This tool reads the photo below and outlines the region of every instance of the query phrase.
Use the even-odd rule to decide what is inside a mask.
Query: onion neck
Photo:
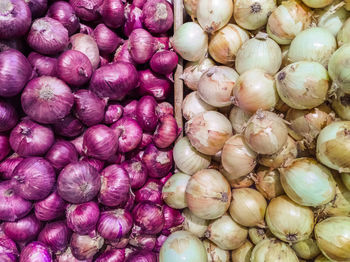
[[[51,87],[47,85],[46,85],[40,89],[39,94],[39,98],[43,100],[49,100],[53,98],[54,97],[54,93]]]
[[[88,76],[87,72],[86,72],[85,68],[81,67],[78,68],[78,73],[79,75],[84,77],[87,78]]]
[[[1,0],[0,3],[0,15],[3,16],[7,16],[13,13],[14,9],[14,6],[10,0]]]
[[[21,134],[28,137],[29,136],[31,135],[31,129],[27,127],[21,127]]]
[[[250,12],[254,14],[261,12],[262,10],[261,4],[257,2],[253,3],[250,7]]]
[[[298,238],[296,233],[292,234],[293,233],[288,233],[286,237],[286,239],[290,242],[295,242],[299,239]]]
[[[14,195],[14,190],[13,189],[9,189],[5,191],[4,194],[6,197],[10,197]]]

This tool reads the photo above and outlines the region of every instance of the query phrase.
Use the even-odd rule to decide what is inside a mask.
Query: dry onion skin
[[[216,261],[225,262],[230,262],[230,255],[229,251],[224,250],[220,248],[210,241],[208,240],[203,240],[203,244],[206,250],[207,254],[208,262],[218,262]]]
[[[185,192],[190,176],[186,174],[182,173],[175,173],[170,177],[164,185],[162,189],[162,197],[165,203],[169,206],[176,209],[182,209],[188,206],[187,205],[185,198]]]
[[[342,88],[344,92],[350,93],[350,67],[348,61],[349,61],[350,53],[350,43],[348,43],[343,45],[338,49],[334,52],[329,61],[328,66],[328,72],[330,77],[333,81],[332,85],[333,89]]]
[[[265,219],[268,226],[272,233],[278,238],[283,241],[291,243],[295,243],[309,238],[313,230],[314,226],[314,215],[312,211],[309,207],[301,206],[297,204],[290,199],[286,195],[272,199],[268,206],[266,211],[266,215]]]
[[[350,172],[350,121],[340,121],[338,122],[334,122],[324,128],[320,133],[317,140],[316,155],[318,160],[323,164],[331,168],[336,170],[341,173],[345,172],[346,173]]]
[[[257,189],[266,199],[270,200],[276,197],[284,194],[284,190],[281,183],[280,179],[280,175],[277,169],[271,170],[272,169],[266,167],[260,166],[258,169],[254,178],[255,182],[255,185]]]
[[[251,174],[244,176],[234,180],[230,181],[230,184],[232,188],[247,188],[253,185],[254,184],[253,175]],[[226,177],[225,172],[227,171],[221,170],[220,170],[225,177]]]
[[[249,262],[251,256],[252,250],[254,246],[249,240],[246,240],[243,245],[242,245],[238,248],[232,251],[231,256],[231,258],[232,262]]]
[[[193,20],[196,18],[197,9],[198,1],[200,0],[183,0],[183,2],[185,9],[188,15],[189,14]]]
[[[204,154],[210,155],[214,155],[221,150],[225,143],[232,135],[232,127],[230,121],[222,114],[215,111],[208,111],[197,115],[188,121],[185,125],[185,131],[192,145],[200,152]]]
[[[229,208],[229,212],[231,216],[235,221],[241,225],[248,227],[265,227],[265,223],[264,219],[267,203],[265,199],[262,194],[258,191],[250,188],[242,188],[238,189],[232,189],[232,198],[231,203]]]
[[[201,113],[209,111],[215,111],[216,109],[212,106],[203,101],[199,96],[197,91],[193,91],[187,95],[183,101],[182,105],[182,109],[183,117],[187,120],[189,120],[198,114]]]
[[[335,217],[329,218],[319,223],[315,227],[315,236],[318,246],[324,255],[331,260],[338,261],[346,262],[350,261],[350,217],[339,216],[341,217]]]
[[[265,154],[270,155],[275,153],[279,151],[283,146],[286,142],[288,137],[288,131],[283,119],[276,114],[272,112],[268,111],[261,111],[259,110],[252,116],[247,124],[244,134],[245,140],[251,149],[256,152],[260,154]]]
[[[300,241],[292,245],[292,247],[298,257],[303,259],[308,260],[313,259],[321,253],[319,249],[315,240],[311,238],[301,241]]]
[[[247,41],[250,37],[247,31],[234,24],[229,24],[224,27],[211,36],[209,43],[209,53],[212,58],[217,62],[222,64],[231,66],[233,65],[238,51],[242,44]]]
[[[337,34],[337,42],[339,47],[345,44],[350,42],[350,18],[348,18],[344,23],[342,27]],[[350,6],[350,3],[349,4]]]
[[[329,78],[327,70],[320,64],[316,62],[301,61],[289,65],[284,68],[275,76],[276,80],[276,85],[278,93],[281,99],[289,106],[296,109],[310,109],[321,105],[326,99],[329,86]]]
[[[344,6],[347,11],[350,11],[350,0],[344,0],[345,6]]]
[[[230,203],[231,197],[231,193],[230,186],[226,179],[219,171],[212,169],[203,169],[199,171],[192,176],[187,185],[186,192],[186,200],[188,207],[194,215],[204,219],[214,219],[219,217],[223,215],[228,210]]]
[[[181,77],[188,88],[194,91],[198,89],[198,84],[199,80],[203,73],[213,66],[215,65],[215,63],[212,59],[208,58],[205,58],[198,61],[192,62],[187,62],[185,66],[184,71]]]
[[[237,106],[233,106],[231,110],[229,115],[229,119],[234,130],[236,134],[240,134],[243,133],[246,124],[250,118],[253,114],[244,110]]]
[[[187,208],[182,211],[182,216],[184,217],[183,228],[185,230],[190,232],[196,236],[200,238],[202,238],[204,235],[208,227],[209,221],[198,217],[193,214],[188,208]]]
[[[253,228],[249,228],[248,232],[249,238],[253,243],[255,245],[256,245],[260,242],[264,240],[274,238],[273,234],[271,232],[268,228],[259,228],[251,227]]]
[[[294,251],[287,244],[275,239],[267,239],[258,243],[254,248],[252,252],[250,262],[299,262],[299,261]]]
[[[302,0],[306,5],[312,8],[323,8],[331,4],[334,0]]]
[[[338,89],[336,93],[336,95],[332,102],[332,106],[333,110],[337,113],[337,115],[341,117],[342,120],[350,120],[350,94],[343,92],[343,90],[342,89]]]
[[[239,247],[246,241],[248,234],[248,230],[234,221],[228,214],[224,214],[224,215],[210,223],[206,232],[204,236],[213,242],[222,249],[227,250],[233,250]]]
[[[333,262],[327,258],[322,254],[318,256],[314,261],[315,262]]]
[[[350,190],[350,173],[342,173],[341,175],[341,179],[345,187],[349,190]]]

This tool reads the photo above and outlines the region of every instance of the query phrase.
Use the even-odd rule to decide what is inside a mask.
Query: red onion
[[[141,9],[142,9],[147,0],[133,0],[132,3],[133,5]]]
[[[142,11],[143,16],[142,17],[143,23],[149,32],[158,34],[167,32],[172,27],[174,20],[173,12],[171,5],[167,1],[163,0],[154,0],[148,1],[144,4]]]
[[[81,260],[92,259],[95,254],[100,250],[103,245],[104,241],[100,236],[78,235],[80,234],[74,233],[73,232],[71,239],[70,247],[73,255],[78,259]]]
[[[124,117],[120,119],[114,124],[111,127],[116,134],[119,138],[119,151],[124,153],[127,152],[134,150],[138,145],[141,141],[142,137],[142,129],[139,125],[137,121],[131,118],[125,117]]]
[[[44,56],[40,54],[35,52],[31,52],[28,57],[28,60],[32,66],[34,71],[35,71],[38,76],[46,75],[49,76],[56,76],[57,72],[57,59],[52,57]]]
[[[74,163],[78,161],[78,154],[73,144],[67,141],[62,140],[55,143],[46,154],[46,158],[56,170],[60,170],[64,168],[67,164],[72,163]]]
[[[24,112],[34,120],[40,123],[47,124],[54,123],[68,115],[74,103],[74,97],[69,87],[61,80],[55,77],[45,76],[41,76],[30,81],[26,86],[21,96],[21,102]]]
[[[24,158],[20,157],[15,153],[14,154],[10,156],[0,163],[0,178],[6,180],[8,180],[12,178],[13,171],[16,167],[23,159]]]
[[[121,105],[117,104],[110,104],[109,106],[108,104],[105,114],[104,119],[104,123],[110,125],[108,124],[112,124],[118,121],[123,114],[123,108]]]
[[[163,177],[167,175],[171,169],[173,165],[172,153],[172,149],[159,149],[152,144],[151,144],[149,145],[148,145],[144,153],[142,160],[145,164],[149,172],[149,176],[152,177],[159,178]]]
[[[132,191],[131,189],[128,196],[128,199],[124,207],[125,210],[127,210],[131,211],[134,206],[135,202],[135,196],[133,192]]]
[[[58,21],[68,30],[68,34],[71,35],[76,32],[79,28],[79,20],[76,15],[71,5],[66,2],[62,1],[57,1],[52,4],[49,9],[47,13],[47,16],[52,18]]]
[[[157,115],[159,118],[167,115],[174,115],[174,108],[170,103],[166,102],[163,102],[157,105],[156,111]]]
[[[102,66],[106,65],[110,63],[109,59],[110,61],[110,59],[107,54],[104,54],[104,56],[101,55],[100,58],[100,66]]]
[[[125,260],[125,250],[123,249],[109,249],[101,254],[95,261],[96,262],[124,262]]]
[[[12,104],[3,100],[0,100],[0,132],[3,132],[11,130],[16,124],[18,120],[18,115],[15,109]]]
[[[100,189],[101,185],[100,177],[96,169],[90,165],[85,162],[80,162],[76,163],[72,163],[67,165],[60,173],[57,180],[58,188],[58,192],[61,197],[65,200],[69,202],[77,204],[86,202],[92,200],[97,194]]]
[[[171,85],[169,80],[163,76],[156,74],[149,69],[139,71],[139,91],[140,95],[152,95],[157,101],[161,101],[166,99],[169,95],[171,91]]]
[[[67,207],[66,214],[67,224],[70,229],[79,234],[88,234],[94,230],[98,221],[100,213],[98,205],[94,202],[86,202],[86,203],[75,205],[70,205]]]
[[[153,137],[153,141],[155,145],[159,148],[165,148],[170,146],[175,140],[178,135],[178,127],[175,118],[171,115],[168,115],[164,116],[159,119],[159,123],[154,133]]]
[[[56,134],[67,137],[75,137],[79,135],[83,132],[84,128],[83,124],[81,123],[78,119],[71,115],[68,115],[62,119],[58,120],[54,125],[54,129]]]
[[[169,50],[171,46],[169,37],[165,35],[166,36],[163,36],[155,37],[156,45],[156,50]]]
[[[30,78],[32,74],[32,68],[30,64],[24,55],[18,51],[13,49],[9,49],[11,50],[4,51],[0,53],[0,96],[7,97],[14,96],[21,92],[21,91]],[[10,0],[16,2],[22,1],[24,0]],[[3,0],[6,1],[11,1],[9,0]],[[1,28],[0,33],[1,35]]]
[[[123,248],[127,247],[129,239],[129,236],[122,238],[115,241],[106,241],[109,246],[113,248],[120,249],[125,249]]]
[[[38,156],[43,155],[47,152],[54,142],[54,135],[50,127],[43,126],[38,124],[28,119],[24,119],[11,131],[10,138],[10,144],[12,149],[17,153],[22,156]]]
[[[73,50],[67,50],[61,54],[58,58],[57,65],[57,73],[58,77],[67,83],[67,84],[75,86],[79,86],[83,85],[87,83],[91,77],[92,73],[92,65],[89,59],[86,55],[79,51]]]
[[[71,233],[65,222],[66,221],[57,221],[50,223],[46,224],[42,231],[40,233],[38,237],[38,240],[43,243],[47,245],[54,253],[60,253],[66,250],[70,237]]]
[[[121,166],[117,165],[110,165],[103,170],[101,174],[101,189],[98,198],[99,202],[104,205],[112,207],[116,207],[126,203],[127,199],[128,201],[130,186],[130,180],[127,172]]]
[[[164,243],[167,238],[167,236],[163,235],[159,235],[157,238],[154,250],[155,252],[159,252]]]
[[[80,23],[80,31],[78,32],[85,34],[90,35],[88,36],[93,36],[93,29],[89,26],[85,24]]]
[[[139,160],[135,158],[131,159],[123,162],[121,165],[127,172],[129,176],[130,180],[130,184],[132,189],[137,189],[143,186],[146,181],[147,177],[147,169],[145,165]]]
[[[136,100],[130,100],[132,101],[128,101],[124,104],[123,115],[123,116],[131,118],[136,120],[137,119],[136,108],[137,110],[138,101]]]
[[[150,251],[154,249],[156,243],[156,239],[157,240],[155,235],[138,235],[136,236],[131,236],[129,240],[129,244],[140,249]]]
[[[139,143],[138,149],[142,150],[143,149],[147,147],[151,142],[152,144],[152,141],[153,135],[148,133],[143,133],[142,135],[142,139],[140,145]],[[142,159],[142,156],[139,158]]]
[[[77,151],[80,156],[82,156],[84,154],[83,149],[83,140],[84,134],[78,137],[73,140],[69,141],[73,144]]]
[[[71,49],[74,50],[79,51],[87,56],[89,59],[93,68],[93,69],[97,69],[99,65],[100,61],[100,57],[98,47],[96,42],[92,36],[86,34],[80,33],[78,33],[70,37],[70,39]]]
[[[133,234],[143,233],[144,234],[157,234],[161,232],[163,228],[164,224],[164,218],[161,207],[151,202],[144,202],[137,204],[134,208],[132,212],[134,219],[134,223]]]
[[[51,253],[46,245],[40,242],[34,241],[27,245],[22,251],[20,255],[20,259],[19,262],[53,262],[53,261]]]
[[[12,240],[7,236],[5,234],[1,229],[0,232],[0,261],[7,262],[16,262],[18,257],[18,250],[15,242]]]
[[[130,255],[126,260],[126,262],[157,262],[157,258],[156,254],[150,251],[142,250],[137,250],[139,251],[135,251],[132,253]]]
[[[142,15],[142,10],[138,7],[137,6],[128,4],[125,9],[125,14],[126,20],[124,24],[124,33],[126,36],[130,36],[131,32],[136,29],[140,28],[144,28],[143,27],[141,19]]]
[[[48,1],[49,0],[25,0],[25,1],[28,5],[31,11],[32,17],[35,18],[40,17],[44,15],[47,9]]]
[[[145,30],[141,28],[140,28],[133,30],[129,37],[129,49],[131,56],[133,60],[134,61],[139,64],[143,64],[149,61],[153,55],[155,51],[154,44],[155,46],[155,41],[153,37],[150,33]]]
[[[49,17],[44,17],[35,20],[32,25],[27,37],[27,41],[30,47],[36,51],[42,54],[51,55],[58,53],[64,50],[68,44],[68,32],[66,28],[62,24],[56,20]]]
[[[11,149],[10,146],[9,142],[9,138],[7,136],[0,134],[0,161],[4,159],[9,153]]]
[[[166,235],[170,235],[172,231],[172,229],[180,225],[184,222],[184,218],[179,210],[176,210],[166,205],[164,205],[163,208],[164,223],[164,227],[162,231],[162,234]]]
[[[94,30],[94,37],[101,53],[107,54],[111,54],[112,53],[116,50],[118,46],[122,44],[123,40],[115,33],[105,25],[103,24],[98,24]]]
[[[104,0],[103,4],[100,11],[104,22],[106,25],[112,28],[117,28],[123,25],[124,21],[124,5],[122,1],[120,0]]]
[[[153,132],[156,127],[158,120],[158,118],[156,114],[156,110],[157,104],[155,100],[152,96],[145,96],[140,99],[136,109],[137,120],[140,125],[144,131],[146,131]]]
[[[41,222],[32,214],[13,222],[4,222],[2,226],[5,234],[14,241],[18,243],[27,243],[35,239],[39,233],[41,229]]]
[[[64,253],[59,255],[56,255],[56,259],[55,262],[92,262],[92,259],[89,259],[79,260],[73,256],[73,255],[70,248],[68,247]]]
[[[91,79],[89,88],[101,97],[107,97],[113,100],[120,100],[124,98],[128,92],[136,87],[138,82],[138,75],[136,69],[132,64],[123,62],[119,62],[107,65],[101,67],[94,72]]]
[[[94,167],[98,172],[102,171],[102,170],[104,166],[105,162],[94,158],[84,157],[82,157],[81,160],[81,162],[85,162]]]
[[[123,62],[130,63],[134,65],[136,65],[136,64],[133,60],[129,51],[129,41],[127,40],[119,47],[115,53],[113,60],[113,62]]]
[[[0,220],[9,221],[14,221],[23,217],[27,215],[30,211],[32,207],[32,203],[24,199],[17,194],[15,192],[11,184],[11,181],[5,181],[0,183]]]
[[[163,185],[159,180],[153,179],[149,179],[142,188],[135,192],[135,200],[138,202],[148,201],[152,202],[156,204],[161,204],[163,203],[162,198],[162,189]]]
[[[98,10],[101,5],[102,5],[103,1],[104,0],[69,0],[69,3],[73,8],[77,16],[81,19],[87,21],[93,21],[99,18],[100,16]]]
[[[131,214],[127,211],[123,209],[118,209],[112,210],[102,212],[99,220],[97,229],[99,234],[105,239],[110,240],[117,240],[127,235],[131,229],[133,224],[133,220]]]
[[[19,38],[20,39],[7,39],[9,40],[1,39],[0,42],[0,52],[6,51],[10,49],[15,49],[21,52],[25,51],[24,50],[24,45],[23,40]]]
[[[57,219],[63,217],[65,213],[66,208],[66,204],[65,202],[57,192],[56,190],[52,193],[46,198],[40,201],[35,203],[34,207],[35,215],[39,220],[44,221],[49,221]]]
[[[56,176],[53,168],[49,162],[43,158],[39,157],[30,157],[21,161],[13,171],[13,176],[12,180],[16,193],[20,196],[26,199],[31,200],[41,200],[48,196],[54,187],[55,181]]]
[[[0,39],[11,39],[22,36],[27,32],[30,26],[31,22],[31,12],[27,4],[22,0],[1,0],[0,11],[0,18],[1,22],[0,27]]]
[[[161,50],[163,51],[156,52],[152,57],[150,61],[150,66],[153,71],[160,74],[167,75],[173,72],[176,67],[178,62],[178,58],[177,54],[173,51],[165,50]]]
[[[95,125],[95,126],[88,128],[84,134],[83,141],[83,150],[86,155],[101,160],[106,160],[113,156],[117,152],[118,146],[118,138],[111,128],[104,125]]]

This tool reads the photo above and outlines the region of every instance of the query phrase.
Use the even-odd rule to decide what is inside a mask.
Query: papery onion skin
[[[266,261],[283,262],[298,262],[299,260],[294,252],[291,247],[290,247],[285,243],[272,238],[272,240],[266,239],[257,244],[253,249],[250,260],[252,262],[262,262]]]
[[[185,208],[182,213],[183,218],[184,216],[183,229],[191,233],[200,238],[203,237],[207,229],[209,222],[208,220],[202,219],[196,216],[187,208]]]
[[[66,166],[68,164],[72,162],[77,162],[78,160],[78,154],[73,144],[67,141],[62,140],[55,143],[50,149],[47,153],[45,157],[51,164],[54,168],[60,170]]]
[[[333,2],[335,0],[302,0],[306,5],[312,8],[321,8],[325,7]]]
[[[74,256],[71,251],[71,249],[69,246],[64,253],[57,255],[56,254],[56,258],[57,262],[92,262],[92,259],[79,260],[76,258]]]
[[[61,119],[58,121],[53,125],[55,133],[62,136],[69,137],[75,137],[79,135],[83,132],[84,128],[83,124],[76,118],[75,117],[71,115],[67,115],[65,118]]]
[[[173,141],[174,142],[178,135],[178,130],[179,130],[177,125],[176,120],[172,115],[167,115],[159,118],[159,123],[153,135],[153,141],[155,145],[159,148],[166,148],[172,145]]]
[[[29,62],[32,66],[34,71],[35,71],[38,76],[46,75],[49,76],[56,76],[57,74],[57,58],[53,58],[48,56],[44,56],[40,54],[35,52],[31,52],[27,57]]]
[[[251,256],[252,250],[254,246],[249,240],[246,240],[244,244],[239,247],[239,248],[232,251],[231,254],[231,258],[232,262],[249,262]]]
[[[229,115],[229,119],[232,125],[234,131],[238,134],[239,134],[243,133],[245,126],[245,125],[248,121],[252,115],[252,113],[242,110],[240,107],[236,106],[234,106],[231,110]]]
[[[332,100],[332,107],[335,112],[343,119],[341,120],[350,120],[350,94],[344,93],[342,89],[338,89],[336,94],[336,98]]]
[[[210,241],[209,240],[205,240],[202,242],[206,250],[208,258],[208,262],[220,261],[225,262],[229,262],[230,260],[230,255],[229,251],[227,251],[223,250]]]
[[[123,262],[125,258],[125,250],[123,249],[116,249],[112,248],[110,249],[105,251],[100,255],[96,258],[96,262]]]
[[[47,262],[53,262],[52,255],[48,247],[44,244],[40,242],[36,241],[33,242],[29,243],[27,246],[22,249],[19,262],[44,261]]]
[[[100,61],[99,50],[96,42],[92,36],[86,34],[80,33],[79,33],[72,35],[70,38],[71,49],[74,50],[79,51],[86,55],[89,59],[94,70],[98,68]]]
[[[18,250],[15,242],[5,235],[5,234],[2,229],[0,232],[0,251],[1,249],[0,259],[1,259],[5,262],[13,262],[17,261],[18,254]]]
[[[198,0],[185,0],[183,1],[184,3],[184,7],[187,14],[191,16],[191,17],[193,21],[195,17],[196,19],[197,11]]]
[[[101,53],[104,54],[110,54],[114,52],[117,48],[120,44],[121,45],[123,40],[115,33],[113,31],[103,24],[100,24],[95,27],[94,32],[94,37],[97,44]]]
[[[164,218],[162,210],[160,206],[150,202],[146,201],[138,204],[135,206],[132,212],[134,223],[133,233],[136,234],[140,233],[149,234],[157,234],[161,232],[163,228],[164,224]]]
[[[107,106],[104,117],[104,123],[108,125],[117,122],[123,114],[123,110],[124,111],[122,106],[118,104],[111,104]]]
[[[280,181],[280,175],[277,169],[273,170],[271,170],[268,168],[261,166],[258,169],[256,174],[254,178],[256,188],[266,199],[270,200],[280,195],[284,194],[284,191],[282,185]]]
[[[81,19],[85,21],[92,21],[97,19],[101,16],[97,10],[101,5],[103,2],[103,0],[70,0],[69,3],[73,8],[77,16]]]
[[[91,235],[93,236],[85,235],[80,235],[76,233],[73,233],[71,239],[70,245],[71,251],[75,258],[79,259],[80,260],[85,260],[92,259],[95,254],[102,248],[104,241],[104,239],[98,235]]]
[[[127,235],[131,229],[133,224],[133,219],[131,215],[128,211],[121,209],[117,209],[115,210],[103,211],[100,216],[98,224],[97,229],[99,233],[104,239],[109,240],[116,240],[121,238]]]
[[[79,28],[79,21],[72,6],[66,2],[62,1],[58,1],[58,2],[53,3],[50,7],[47,13],[47,16],[52,18],[58,21],[68,30],[68,34],[71,35],[76,32]]]
[[[185,193],[186,187],[190,178],[190,176],[183,173],[175,173],[164,185],[163,189],[162,190],[162,198],[167,205],[173,208],[180,209],[186,208],[187,204],[185,198]]]
[[[124,14],[124,2],[120,0],[105,0],[107,1],[102,1],[103,3],[99,11],[101,13],[104,23],[108,26],[112,28],[117,28],[121,26],[124,22],[125,19]]]
[[[172,6],[168,2],[164,0],[158,0],[156,1],[146,1],[142,9],[142,21],[144,25],[148,30],[150,32],[156,34],[165,33],[172,27],[174,19],[173,14]]]
[[[66,223],[69,228],[75,232],[79,234],[88,234],[95,230],[100,214],[99,208],[96,202],[86,202],[84,203],[75,205],[73,204],[67,206],[66,213]]]
[[[138,92],[140,96],[149,95],[151,95],[156,98],[157,101],[162,101],[166,99],[168,97],[172,87],[170,81],[164,76],[157,74],[155,74],[152,70],[148,69],[144,70],[139,71],[139,85]]]
[[[292,245],[293,250],[294,250],[298,257],[305,259],[312,259],[319,255],[321,252],[318,247],[316,242],[314,239],[310,238],[303,241],[300,241]]]
[[[210,111],[215,111],[215,107],[212,106],[203,101],[199,96],[197,91],[192,91],[194,92],[189,93],[184,99],[182,103],[182,110],[183,116],[186,120],[190,120],[192,118],[196,115],[203,112]]]
[[[144,186],[137,191],[135,193],[135,201],[140,203],[145,201],[149,201],[154,203],[155,204],[161,205],[162,203],[162,189],[163,185],[159,180],[153,179],[148,179]]]
[[[173,153],[172,149],[166,148],[168,149],[159,149],[153,144],[149,144],[146,148],[144,154],[142,158],[143,163],[145,164],[149,172],[149,177],[160,178],[166,176],[170,171],[173,165]]]
[[[48,221],[55,220],[64,216],[66,208],[66,203],[55,190],[54,192],[44,199],[34,204],[34,208],[35,216],[41,221]]]
[[[15,153],[4,159],[0,164],[0,178],[3,180],[9,180],[12,178],[13,172],[13,171],[16,167],[24,158],[20,157]]]
[[[43,243],[47,245],[54,253],[58,253],[63,252],[67,248],[71,232],[64,221],[58,221],[46,224],[42,231],[40,233],[38,237],[38,240]]]
[[[263,240],[274,238],[273,234],[271,232],[268,228],[264,229],[265,228],[257,228],[253,227],[255,228],[249,228],[248,232],[249,238],[252,241],[254,245],[256,245]]]
[[[348,43],[349,44],[345,44],[335,51],[331,57],[328,64],[328,72],[330,77],[333,81],[333,85],[335,88],[340,87],[346,92],[349,93],[350,89],[350,79],[347,75],[348,69],[349,71],[349,66],[347,65],[346,60],[349,55],[350,49],[350,44]]]
[[[132,158],[132,159],[122,162],[121,165],[125,170],[128,174],[130,179],[130,185],[132,189],[137,189],[143,186],[146,181],[148,175],[148,171],[144,163],[140,160],[136,158]]]
[[[199,80],[203,73],[209,69],[211,67],[215,65],[215,63],[212,59],[208,58],[204,58],[200,60],[193,62],[188,62],[185,66],[184,71],[181,77],[187,87],[194,91],[198,89],[198,84]]]
[[[156,241],[156,236],[152,235],[139,235],[137,236],[132,236],[129,241],[129,243],[131,246],[139,248],[139,249],[148,250],[150,251],[154,249]]]
[[[126,20],[124,24],[123,31],[126,36],[130,36],[131,32],[135,29],[139,28],[143,28],[143,25],[141,20],[142,14],[142,8],[138,7],[133,2],[132,4],[128,4],[126,5],[124,10],[125,14],[125,18]]]

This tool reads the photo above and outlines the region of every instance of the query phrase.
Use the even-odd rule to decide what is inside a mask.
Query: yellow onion
[[[245,188],[249,187],[254,184],[253,176],[250,174],[233,180],[230,183],[232,188]],[[225,177],[227,176],[223,173],[227,172],[223,169],[222,173]]]
[[[334,0],[302,0],[306,5],[312,8],[322,8],[327,6],[331,4]]]
[[[297,256],[303,259],[309,260],[314,258],[320,254],[321,253],[319,249],[315,240],[311,238],[310,238],[293,244],[292,247],[295,252]]]
[[[285,45],[290,43],[294,38],[297,34],[309,27],[311,23],[311,10],[307,7],[301,2],[297,0],[291,0],[287,1],[283,1],[272,13],[269,17],[266,29],[270,37],[276,41],[277,43]]]
[[[212,59],[208,58],[204,58],[200,60],[195,62],[187,62],[185,66],[184,71],[181,77],[183,80],[186,86],[192,90],[197,90],[198,88],[198,84],[199,80],[203,73],[213,66],[215,65],[215,63]]]
[[[263,240],[268,239],[274,238],[273,234],[271,232],[268,228],[260,228],[252,227],[254,228],[249,228],[248,232],[250,240],[252,241],[254,245],[256,245]]]
[[[263,70],[261,69],[250,69],[239,76],[234,91],[234,104],[244,110],[253,113],[260,109],[263,110],[272,110],[278,102],[279,98],[276,90],[276,86],[274,78]]]
[[[235,135],[226,141],[226,142],[222,150],[221,160],[223,168],[228,173],[224,174],[230,183],[236,179],[247,175],[252,172],[256,164],[256,160],[257,154],[249,148],[244,139],[243,135]]]
[[[312,27],[301,32],[294,38],[290,45],[288,54],[288,58],[292,63],[300,61],[307,61],[316,62],[321,64],[326,67],[330,58],[333,53],[337,48],[337,44],[335,38],[327,29],[319,27]]]
[[[320,133],[317,140],[317,145],[316,149],[317,159],[323,164],[342,173],[345,172],[350,172],[350,121],[340,121],[338,122],[334,122],[324,128]]]
[[[186,174],[182,173],[175,173],[170,177],[164,185],[162,191],[162,197],[165,203],[169,206],[176,209],[182,209],[188,206],[185,200],[185,192],[187,184],[190,178],[190,176]]]
[[[183,228],[185,230],[190,232],[196,236],[200,238],[202,238],[204,235],[208,227],[209,221],[198,217],[193,214],[188,208],[187,208],[182,211],[182,216],[184,217]]]
[[[341,217],[335,217],[329,218],[319,223],[315,227],[315,236],[318,246],[324,255],[331,260],[346,262],[350,261],[350,217],[339,216]]]
[[[252,113],[245,111],[239,107],[238,106],[234,106],[231,110],[229,115],[229,119],[232,125],[234,131],[239,134],[243,133],[245,126],[248,121],[252,115]]]
[[[342,173],[341,175],[341,179],[345,187],[349,190],[350,190],[350,173]]]
[[[295,243],[309,238],[313,230],[314,224],[314,216],[312,210],[308,207],[298,205],[286,196],[285,195],[272,199],[268,206],[266,211],[266,215],[265,219],[268,226],[272,233],[278,238],[286,242]]]
[[[236,82],[239,76],[235,70],[229,67],[225,66],[213,66],[201,75],[198,85],[198,94],[201,99],[208,104],[215,107],[225,107],[231,105],[231,98],[233,89]]]
[[[350,0],[344,0],[345,4],[345,9],[348,11],[350,11]]]
[[[204,236],[213,242],[220,248],[226,250],[233,250],[239,247],[246,241],[248,234],[248,230],[235,222],[228,214],[224,214],[223,216],[215,220],[210,223],[206,232]]]
[[[197,9],[196,16],[197,14],[197,19],[202,28],[208,33],[212,33],[220,29],[226,25],[229,21],[232,15],[233,11],[233,4],[232,0],[198,0]]]
[[[344,93],[342,89],[338,89],[336,93],[336,97],[332,100],[332,107],[334,110],[342,120],[350,120],[350,94]]]
[[[230,255],[229,251],[224,250],[220,248],[210,241],[208,240],[203,240],[203,244],[206,250],[207,254],[208,262],[219,262],[217,261],[224,262],[229,262],[230,260]]]
[[[185,131],[192,145],[200,152],[204,154],[210,155],[214,155],[221,150],[225,143],[232,135],[232,127],[230,122],[223,114],[213,111],[208,111],[199,114],[195,116],[191,119],[185,124]]]
[[[310,109],[321,105],[326,99],[329,86],[329,77],[326,69],[320,64],[316,62],[301,61],[289,65],[284,68],[275,76],[276,80],[276,85],[278,93],[281,99],[289,106],[296,109]]]
[[[322,255],[320,255],[313,261],[316,262],[332,262],[332,261],[325,257],[325,256],[321,254]]]
[[[269,74],[274,75],[279,69],[281,65],[282,61],[282,55],[281,50],[279,46],[275,41],[268,37],[267,33],[259,32],[254,38],[250,39],[243,44],[239,50],[236,57],[235,63],[235,67],[238,73],[241,74],[248,70],[256,68],[264,70]],[[250,2],[250,0],[240,0],[234,2]]]
[[[232,262],[250,262],[251,253],[254,246],[249,240],[246,240],[243,245],[236,249],[232,251],[231,256],[231,258]]]
[[[275,239],[271,239],[271,240],[266,239],[258,243],[254,248],[251,255],[251,259],[250,262],[297,262],[299,261],[295,253],[288,245],[288,244],[282,242]]]
[[[199,96],[197,91],[193,91],[187,95],[183,101],[182,106],[183,117],[187,120],[189,120],[195,116],[196,115],[203,112],[210,111],[216,111],[215,107],[212,106],[203,101]]]
[[[186,11],[188,15],[190,15],[192,19],[196,18],[197,7],[198,3],[199,0],[184,0],[183,3]]]
[[[211,36],[209,43],[209,53],[214,60],[219,63],[227,65],[233,65],[239,48],[241,47],[241,45],[249,39],[249,35],[247,31],[234,24],[229,24],[224,27]]]
[[[251,117],[247,124],[246,128],[244,132],[244,136],[247,143],[251,149],[260,154],[266,154],[270,155],[275,153],[279,151],[283,146],[286,142],[288,137],[288,131],[283,119],[274,113],[269,111],[261,111],[259,110]]]
[[[234,10],[233,12],[235,21],[243,28],[250,30],[254,30],[264,26],[267,22],[268,17],[271,13],[276,7],[276,0],[234,0]]]
[[[197,151],[191,144],[187,137],[184,137],[179,140],[176,143],[173,150],[173,155],[174,161],[177,167],[183,172],[189,175],[191,175],[200,170],[206,168],[210,165],[211,157],[203,154]]]
[[[272,169],[266,167],[260,166],[257,171],[256,175],[254,179],[255,181],[255,185],[257,189],[266,199],[270,200],[280,195],[284,194],[284,191],[282,185],[280,181],[280,175],[277,169],[273,170],[270,170]]]
[[[333,89],[342,88],[344,92],[350,93],[350,65],[348,61],[349,61],[350,57],[350,43],[348,43],[343,45],[338,49],[334,52],[329,61],[328,68],[329,75],[330,77],[333,81]]]
[[[186,200],[188,207],[194,215],[204,219],[213,219],[217,218],[221,216],[226,212],[229,207],[231,198],[231,194],[230,185],[222,174],[216,170],[212,169],[204,169],[194,174],[190,179],[187,185],[186,192]]]
[[[337,42],[339,47],[345,44],[350,42],[350,18],[348,18],[344,23],[340,30],[339,31],[337,35]],[[349,4],[350,6],[350,3]]]
[[[289,136],[288,136],[287,140],[283,147],[276,153],[271,155],[259,155],[258,160],[259,164],[272,168],[277,168],[285,166],[286,164],[297,157],[297,153],[298,153],[297,149],[297,145],[295,141]]]
[[[265,199],[262,194],[258,191],[250,188],[242,188],[238,189],[232,189],[232,200],[229,208],[229,212],[232,218],[238,223],[244,226],[249,227],[265,227],[265,223],[264,218],[267,204]]]

